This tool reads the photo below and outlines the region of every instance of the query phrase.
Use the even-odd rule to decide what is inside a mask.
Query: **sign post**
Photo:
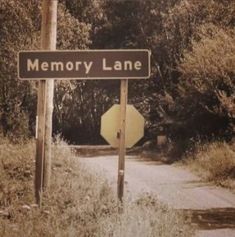
[[[121,79],[120,98],[120,130],[118,135],[119,139],[119,151],[118,170],[118,180],[117,191],[119,200],[121,201],[123,200],[124,188],[124,184],[125,164],[125,159],[126,149],[125,145],[126,131],[126,111],[128,96],[128,81],[127,79],[123,79],[122,81]]]
[[[125,158],[126,148],[130,148],[134,146],[144,135],[144,117],[137,111],[133,105],[127,104],[128,96],[128,80],[121,80],[120,95],[120,105],[117,104],[112,106],[109,110],[102,115],[101,120],[101,134],[106,141],[114,148],[119,148],[118,170],[118,174],[117,191],[118,197],[121,201],[123,200],[124,188],[125,166]]]

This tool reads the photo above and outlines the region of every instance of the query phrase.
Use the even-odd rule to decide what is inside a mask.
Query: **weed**
[[[194,170],[200,174],[205,180],[209,181],[213,181],[218,184],[228,183],[228,179],[235,179],[235,153],[229,145],[223,142],[213,142],[213,143],[201,145],[198,145],[194,153],[188,153],[185,160],[188,165]]]
[[[120,204],[117,200],[111,188],[103,178],[96,174],[90,173],[80,164],[78,159],[71,152],[64,142],[56,141],[53,150],[53,158],[51,187],[43,194],[43,204],[41,208],[34,204],[33,189],[34,155],[34,143],[30,142],[27,144],[11,145],[7,140],[0,144],[1,148],[0,159],[1,172],[0,181],[0,236],[9,237],[27,237],[31,236],[38,237],[43,236],[50,237],[54,236],[59,237],[126,237],[151,237],[162,236],[166,237],[181,236],[192,236],[193,231],[182,214],[163,205],[150,196],[145,196],[140,198],[134,202],[124,204],[124,211],[120,213]]]

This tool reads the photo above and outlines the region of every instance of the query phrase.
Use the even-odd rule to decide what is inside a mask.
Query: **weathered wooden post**
[[[50,79],[48,80],[40,80],[38,87],[38,105],[37,109],[38,123],[38,127],[36,147],[36,163],[35,186],[35,192],[36,202],[41,206],[41,200],[43,188],[48,188],[50,184],[51,168],[51,147],[52,125],[53,102],[54,90],[54,79]],[[58,0],[43,0],[42,5],[42,12],[41,35],[41,50],[56,50],[57,25],[57,8]]]
[[[120,96],[120,122],[119,141],[119,151],[118,170],[118,183],[117,187],[118,197],[121,202],[123,199],[124,189],[124,185],[125,165],[125,159],[126,149],[125,144],[126,124],[126,111],[128,96],[128,81],[127,79],[123,79],[122,81],[121,79]]]

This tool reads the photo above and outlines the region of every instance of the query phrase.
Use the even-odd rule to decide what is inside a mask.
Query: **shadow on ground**
[[[200,229],[206,230],[215,229],[221,229],[228,228],[235,229],[235,208],[212,208],[214,209],[198,210],[184,210],[182,211],[187,213],[186,214],[191,216],[192,222],[192,223],[196,224],[199,228]]]

